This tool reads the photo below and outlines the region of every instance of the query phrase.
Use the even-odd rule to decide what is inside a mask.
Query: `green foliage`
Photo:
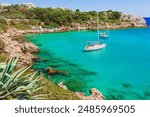
[[[11,19],[11,21],[9,21],[9,27],[19,29],[25,30],[23,29],[29,29],[33,26],[38,26],[39,24],[38,25],[39,21],[37,20],[27,20],[19,19],[21,20]]]
[[[47,25],[43,25],[42,28],[55,28],[59,26],[59,25],[55,23],[51,23]]]
[[[80,12],[80,10],[78,9],[76,9],[76,12]]]
[[[73,91],[76,92],[80,92],[78,91],[82,92],[85,86],[85,84],[86,83],[75,80],[70,80],[64,83],[68,88],[68,89]]]
[[[0,51],[3,50],[4,46],[5,46],[3,41],[0,39]]]
[[[97,12],[95,11],[89,11],[89,14],[93,16],[96,16]]]
[[[21,21],[11,20],[9,23],[9,27],[19,29],[29,29],[30,27],[26,21]]]
[[[4,62],[7,58],[7,54],[6,56],[5,54],[0,52],[0,62]]]
[[[37,76],[36,73],[37,72],[29,72],[29,70],[31,67],[32,66],[20,68],[15,69],[18,58],[12,58],[6,63],[1,63],[0,66],[0,98],[1,100],[6,99],[27,99],[34,100],[49,99],[58,100],[75,99],[79,99],[74,93],[68,90],[64,90],[60,88],[52,83],[47,81],[42,75]]]
[[[95,19],[96,21],[96,11],[82,12],[81,13],[79,9],[77,9],[74,11],[68,9],[54,8],[38,8],[40,7],[34,8],[27,8],[18,5],[14,5],[6,7],[5,6],[5,10],[0,14],[6,18],[13,19],[23,19],[38,20],[42,22],[44,22],[45,27],[54,27],[54,24],[58,26],[62,26],[63,25],[67,26],[74,22],[75,23],[79,23],[84,24],[88,22],[86,21],[91,21],[91,19]],[[115,21],[120,19],[121,13],[116,11],[114,11],[108,10],[110,11],[105,11],[99,12],[99,18],[101,22],[115,22]]]
[[[12,6],[8,6],[3,9],[1,13],[1,15],[5,17],[5,18],[12,19],[25,19],[26,17],[26,16],[23,12],[22,14],[21,7],[20,5],[10,5]]]
[[[53,100],[79,100],[79,99],[74,92],[73,92],[69,90],[65,90],[57,86],[53,83],[51,82],[47,82],[43,87],[43,88],[39,93],[38,91],[39,94],[43,92],[46,92],[52,94],[48,96],[48,99]]]
[[[35,95],[35,92],[41,89],[42,89],[42,84],[43,86],[44,82],[41,82],[42,76],[36,77],[35,78],[36,72],[31,73],[26,75],[24,75],[25,72],[30,69],[31,66],[22,68],[16,71],[14,71],[14,69],[18,60],[18,58],[12,58],[6,63],[8,64],[0,64],[0,99],[46,99],[47,96],[45,95],[41,96]]]
[[[7,30],[7,26],[6,21],[2,18],[0,18],[0,32],[5,32]]]
[[[107,10],[107,15],[108,19],[114,21],[120,19],[121,15],[120,12],[114,11],[109,10],[108,12]]]
[[[40,25],[38,23],[40,22],[37,20],[29,20],[27,23],[28,25],[35,26]]]
[[[121,21],[116,21],[116,25],[121,25]]]

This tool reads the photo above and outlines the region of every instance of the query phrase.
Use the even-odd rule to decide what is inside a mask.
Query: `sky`
[[[0,0],[0,3],[5,4],[15,4],[28,3],[32,3],[40,7],[58,7],[67,8],[75,10],[76,9],[80,9],[80,11],[87,11],[94,10],[101,11],[110,10],[114,10],[126,13],[127,14],[132,14],[137,16],[146,17],[150,17],[150,0]]]

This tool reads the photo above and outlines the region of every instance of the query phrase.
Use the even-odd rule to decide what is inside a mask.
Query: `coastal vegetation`
[[[12,6],[1,7],[0,13],[1,15],[0,23],[2,23],[1,27],[0,28],[5,31],[6,29],[6,21],[4,20],[13,19],[9,22],[9,26],[12,27],[12,26],[18,29],[23,28],[29,28],[30,26],[34,26],[44,24],[41,26],[51,28],[55,27],[66,26],[72,25],[70,24],[75,23],[85,24],[89,22],[94,22],[96,19],[96,11],[82,12],[78,9],[75,11],[69,9],[57,8],[38,8],[40,7],[33,8],[29,8],[24,6],[18,5],[10,5]],[[110,11],[105,11],[99,12],[99,18],[101,23],[107,22],[112,23],[118,23],[119,25],[121,14],[121,13],[117,11],[113,11],[109,10]],[[16,21],[15,19],[21,19]]]
[[[6,60],[7,59],[7,55],[3,54],[5,53],[0,53],[0,62],[2,62]]]
[[[21,5],[12,5],[8,6],[0,6],[0,66],[0,99],[61,99],[87,99],[86,95],[84,98],[82,98],[83,94],[79,92],[78,96],[73,92],[80,91],[85,84],[83,82],[81,83],[75,80],[71,80],[63,84],[67,85],[69,90],[65,90],[61,87],[59,87],[53,83],[49,81],[41,74],[37,74],[29,65],[33,64],[33,60],[40,60],[33,53],[39,52],[39,48],[30,42],[21,41],[20,36],[26,33],[41,33],[41,30],[46,33],[45,29],[55,29],[49,32],[59,31],[87,29],[94,29],[96,26],[96,11],[82,12],[78,9],[74,11],[69,9],[59,8],[49,8],[29,7]],[[137,19],[127,15],[122,14],[121,12],[108,10],[110,11],[103,11],[99,12],[99,24],[102,26],[109,24],[113,27],[118,26],[117,28],[134,26],[140,22],[140,20],[132,20]],[[100,92],[95,89],[90,92],[94,95],[87,98],[91,99],[99,99],[99,97],[103,97]],[[10,58],[13,56],[19,56],[19,58]],[[129,87],[126,83],[123,87]],[[67,30],[66,27],[70,27]],[[47,67],[53,67],[52,65]],[[92,98],[96,95],[96,98]],[[143,27],[143,21],[142,23]],[[19,62],[19,64],[16,63]]]
[[[16,68],[18,58],[12,58],[6,63],[1,63],[0,66],[0,99],[27,99],[34,100],[39,99],[37,100],[44,99],[79,99],[74,93],[68,90],[64,90],[58,87],[52,83],[46,80],[43,76],[44,75],[35,75],[38,73],[34,72],[31,72],[29,71],[31,67],[32,66],[29,66],[21,68]]]
[[[4,18],[0,17],[0,32],[5,32],[7,30],[7,26],[6,21]]]

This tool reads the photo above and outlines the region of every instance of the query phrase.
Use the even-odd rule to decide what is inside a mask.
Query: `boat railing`
[[[87,44],[97,44],[99,42],[95,41],[87,41]]]

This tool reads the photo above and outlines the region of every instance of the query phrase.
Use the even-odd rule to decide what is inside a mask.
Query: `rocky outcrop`
[[[92,88],[92,90],[91,88],[89,92],[92,94],[89,96],[85,96],[84,93],[80,92],[76,92],[75,94],[80,98],[78,99],[85,100],[104,100],[104,97],[100,91],[95,88]],[[60,82],[58,85],[59,87],[65,90],[69,90],[68,89],[63,83],[64,82]]]
[[[64,82],[60,82],[58,85],[59,87],[65,90],[69,90],[67,88],[63,83]]]
[[[31,43],[25,42],[26,41],[20,42],[19,41],[14,39],[14,37],[19,36],[17,35],[22,35],[22,32],[20,32],[14,29],[9,29],[7,32],[0,35],[0,39],[2,40],[5,45],[4,52],[8,54],[11,57],[19,57],[19,65],[27,65],[32,64],[34,59],[38,59],[37,57],[32,54],[32,53],[39,52],[39,51],[38,47]]]
[[[22,50],[22,51],[27,52],[34,53],[39,52],[39,51],[38,47],[33,44],[30,42],[29,43],[25,42],[24,43],[20,45]]]
[[[130,27],[146,27],[146,20],[145,22],[144,18],[132,15],[123,14],[122,12],[120,20],[122,21],[121,25],[123,26]]]
[[[90,89],[91,96],[90,94],[90,96],[86,96],[82,93],[80,92],[76,92],[76,94],[80,99],[85,100],[104,100],[104,97],[101,92],[96,89],[97,88],[94,88]]]

